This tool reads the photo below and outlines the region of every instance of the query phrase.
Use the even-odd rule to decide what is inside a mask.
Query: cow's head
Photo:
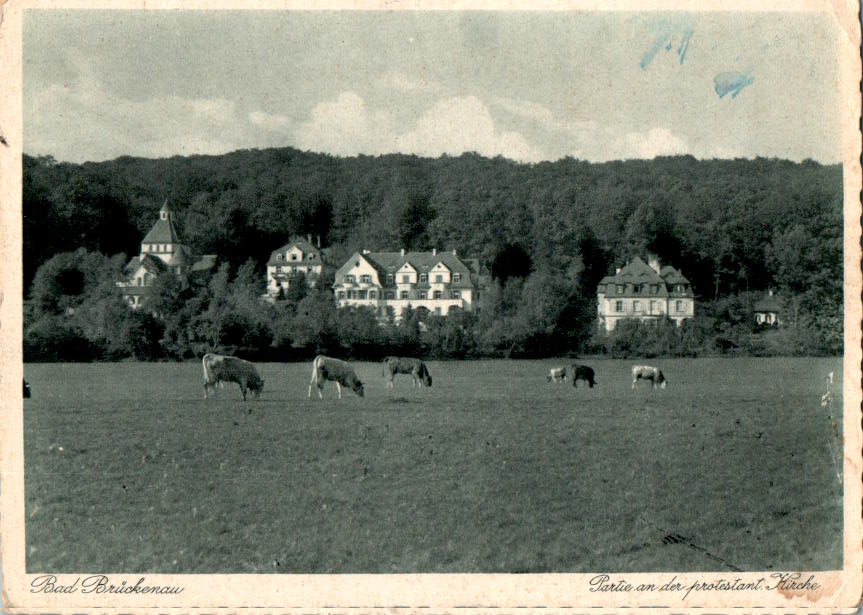
[[[248,383],[249,390],[251,391],[254,398],[257,399],[261,394],[263,390],[264,386],[264,380],[260,378],[252,378]]]
[[[432,378],[425,365],[424,364],[421,366],[420,377],[421,381],[425,386],[430,387],[432,386]]]
[[[663,389],[667,388],[666,387],[668,382],[661,370],[658,373],[658,381],[661,383],[660,386]]]
[[[351,389],[360,397],[364,397],[364,386],[362,382],[358,379],[354,378],[351,384]]]

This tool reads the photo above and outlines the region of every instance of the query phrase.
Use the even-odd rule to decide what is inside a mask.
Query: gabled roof
[[[317,256],[314,260],[315,264],[321,263],[321,250],[315,246],[306,239],[301,237],[294,237],[290,242],[282,246],[271,252],[267,265],[276,265],[283,264],[287,261],[281,260],[277,260],[277,255],[285,253],[293,247],[298,247],[303,254],[303,259],[299,261],[288,261],[296,263],[304,263],[310,259],[306,258],[308,254],[313,253]]]
[[[605,276],[600,282],[600,284],[664,284],[666,281],[653,269],[639,257],[635,256],[631,261],[621,268],[619,272],[613,275]]]
[[[371,252],[363,254],[358,252],[353,254],[338,271],[337,276],[341,275],[352,267],[354,259],[361,257],[371,264],[380,274],[382,284],[386,282],[386,274],[395,274],[405,263],[409,263],[418,273],[429,273],[438,263],[442,263],[453,273],[461,274],[461,282],[449,284],[452,288],[472,288],[471,268],[457,256],[449,252],[408,252],[404,254],[400,252]],[[465,259],[469,261],[475,261],[477,272],[479,268],[477,259]]]
[[[145,268],[147,272],[156,274],[166,270],[166,265],[162,260],[150,254],[146,254],[139,257],[133,257],[125,267],[126,272],[130,275],[135,272],[141,267]]]

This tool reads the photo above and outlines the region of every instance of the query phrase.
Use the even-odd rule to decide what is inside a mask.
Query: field
[[[408,376],[397,376],[394,390],[385,389],[380,364],[355,363],[367,393],[362,400],[346,389],[340,402],[333,384],[326,385],[323,401],[306,399],[311,364],[259,364],[266,386],[261,400],[244,402],[233,385],[204,402],[199,363],[24,365],[34,396],[24,404],[27,572],[179,572],[222,573],[561,572],[690,570],[815,570],[842,567],[842,497],[829,447],[830,427],[820,400],[828,371],[836,371],[837,413],[841,414],[841,359],[695,359],[657,361],[671,382],[666,390],[630,389],[630,361],[592,360],[599,384],[593,389],[545,383],[547,369],[564,361],[491,361],[430,363],[433,389],[412,389]]]

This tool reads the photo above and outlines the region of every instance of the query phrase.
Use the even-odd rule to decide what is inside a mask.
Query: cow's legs
[[[246,395],[247,391],[246,386],[242,383],[238,383],[239,386],[241,391],[243,400],[246,401]]]
[[[336,383],[338,390],[338,398],[341,399],[342,399],[342,389],[341,385],[337,380]]]
[[[637,378],[634,378],[632,382],[632,389],[634,389],[636,388]]]

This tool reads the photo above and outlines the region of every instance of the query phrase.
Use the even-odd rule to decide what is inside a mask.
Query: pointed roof
[[[753,312],[762,312],[769,313],[767,312],[780,313],[782,310],[782,301],[780,297],[770,292],[753,305]]]
[[[160,217],[149,232],[142,241],[142,244],[150,243],[177,244],[181,243],[179,236],[173,224],[173,212],[166,199],[160,210]]]
[[[635,256],[631,261],[621,268],[619,272],[613,275],[605,276],[600,282],[600,284],[665,284],[666,280],[639,257]]]

